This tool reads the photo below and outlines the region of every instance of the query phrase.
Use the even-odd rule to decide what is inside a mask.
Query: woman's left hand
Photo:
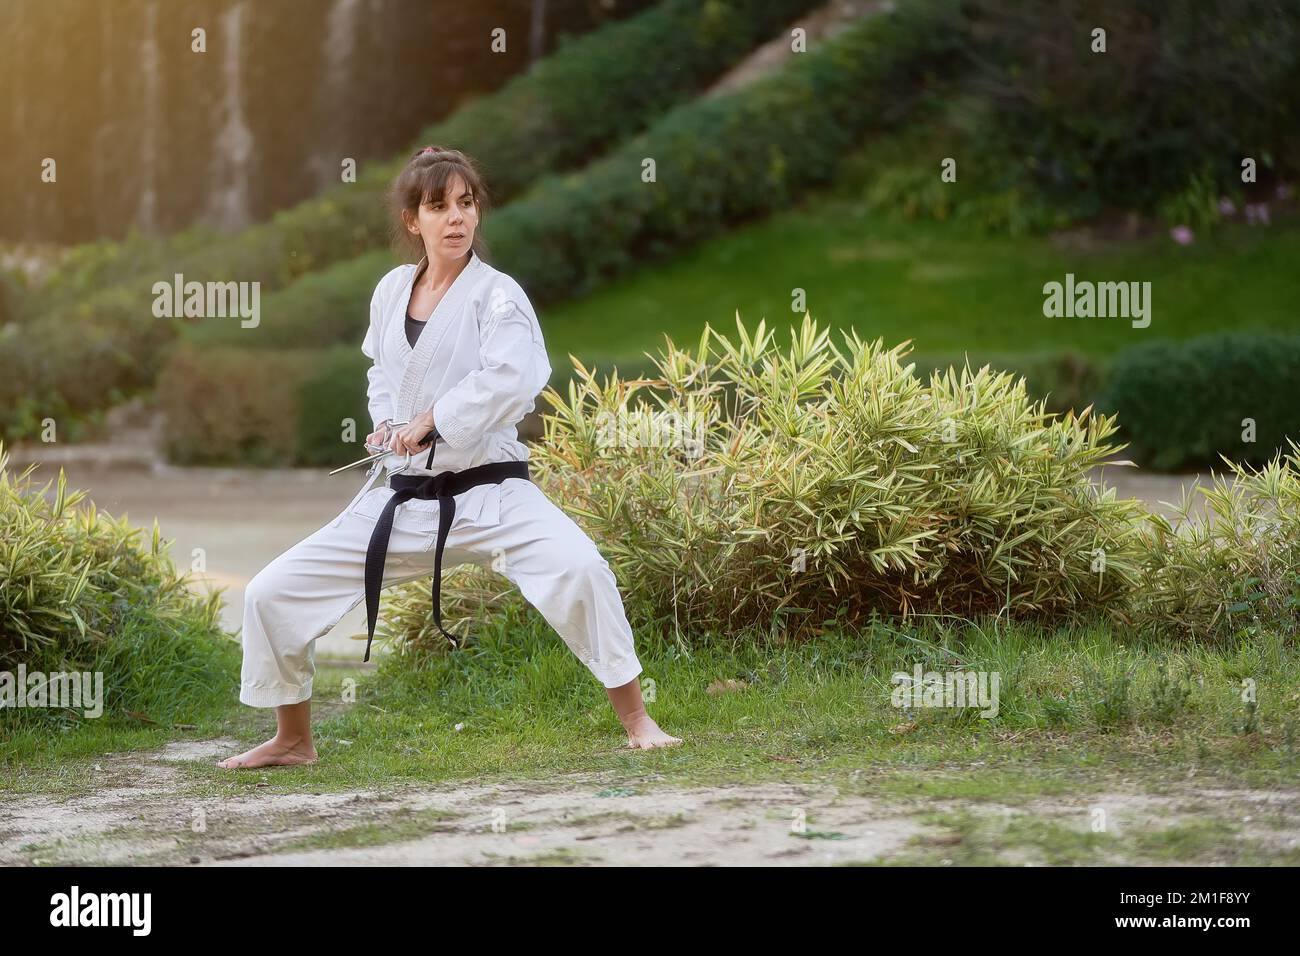
[[[389,449],[398,454],[415,454],[421,451],[427,451],[429,446],[421,444],[425,436],[434,430],[435,426],[432,411],[424,411],[415,416],[408,424],[394,431],[389,442]]]

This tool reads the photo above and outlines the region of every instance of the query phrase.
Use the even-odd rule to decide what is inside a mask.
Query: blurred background
[[[1106,479],[1158,506],[1227,457],[1260,465],[1300,431],[1300,244],[1295,187],[1300,154],[1300,4],[1291,0],[964,0],[496,0],[6,0],[0,7],[0,428],[11,478],[30,463],[39,482],[65,474],[99,507],[173,539],[172,560],[227,593],[226,626],[239,629],[242,585],[271,559],[336,515],[362,480],[357,471],[330,480],[325,470],[358,458],[368,425],[362,343],[374,283],[393,266],[383,192],[414,149],[434,143],[465,150],[482,168],[495,205],[481,227],[493,265],[518,279],[537,306],[559,388],[577,360],[602,372],[642,373],[665,338],[692,344],[705,326],[795,325],[806,309],[819,323],[913,346],[918,373],[967,361],[1016,371],[1054,412],[1093,406],[1118,414],[1139,471],[1108,470]],[[153,284],[184,281],[258,283],[260,319],[155,317]],[[1136,282],[1147,315],[1048,314],[1045,285]],[[354,655],[364,615],[354,612],[320,649]]]

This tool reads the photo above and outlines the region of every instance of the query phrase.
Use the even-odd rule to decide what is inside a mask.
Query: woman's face
[[[453,174],[448,183],[444,196],[433,198],[419,207],[417,225],[411,229],[420,235],[431,263],[437,258],[456,260],[466,255],[470,249],[478,222],[478,209],[473,197],[461,176]]]

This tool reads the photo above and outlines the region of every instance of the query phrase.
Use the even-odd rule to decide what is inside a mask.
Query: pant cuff
[[[256,707],[273,707],[300,703],[311,698],[312,692],[312,681],[308,680],[304,685],[299,686],[283,684],[262,685],[256,686],[241,683],[240,700],[243,704]]]
[[[617,665],[609,667],[597,665],[588,665],[590,670],[604,686],[609,689],[623,686],[637,677],[643,670],[642,666],[637,658],[634,657]]]

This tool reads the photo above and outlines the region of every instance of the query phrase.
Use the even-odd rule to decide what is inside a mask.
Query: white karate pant
[[[587,535],[531,481],[513,477],[500,483],[476,486],[456,497],[456,509],[443,554],[443,573],[461,563],[493,565],[512,581],[605,687],[621,687],[642,672],[612,570]],[[376,518],[393,491],[383,484],[367,492],[353,508],[273,560],[249,582],[245,594],[240,702],[257,707],[285,706],[311,698],[315,642],[364,599],[364,561]],[[438,518],[438,501],[415,499],[396,507],[382,587],[432,575]]]

